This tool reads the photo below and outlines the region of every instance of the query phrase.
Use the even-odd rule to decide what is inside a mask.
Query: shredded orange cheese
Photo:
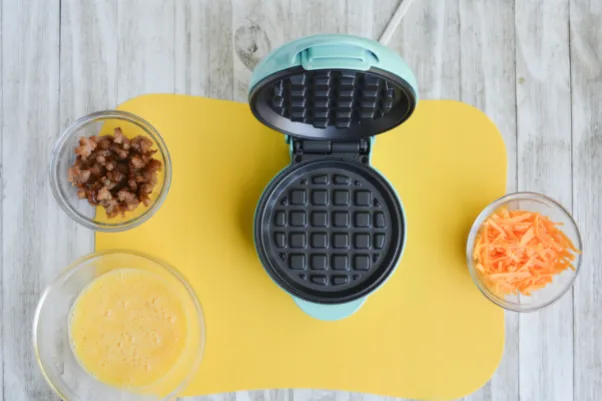
[[[554,276],[568,269],[576,270],[572,263],[580,250],[576,249],[572,242],[559,228],[562,224],[553,222],[547,217],[535,212],[518,210],[512,211],[502,208],[487,218],[477,236],[473,256],[476,270],[481,274],[490,290],[499,295],[518,294],[528,295],[552,282]]]

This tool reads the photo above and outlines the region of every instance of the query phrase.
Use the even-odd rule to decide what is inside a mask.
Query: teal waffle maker
[[[322,320],[337,320],[351,315],[361,307],[368,296],[380,287],[393,273],[402,255],[406,237],[406,222],[401,202],[395,190],[383,176],[369,164],[374,135],[385,132],[407,120],[415,110],[418,100],[416,80],[412,72],[400,56],[376,42],[363,38],[345,35],[317,35],[296,40],[273,51],[256,67],[252,77],[249,92],[249,103],[254,116],[268,127],[285,134],[290,145],[291,163],[269,182],[258,203],[254,224],[254,236],[257,253],[265,269],[275,283],[291,295],[298,306],[309,315]]]

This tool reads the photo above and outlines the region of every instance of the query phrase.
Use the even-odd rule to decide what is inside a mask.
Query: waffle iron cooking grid
[[[290,292],[311,302],[328,303],[350,301],[361,297],[383,282],[394,268],[399,258],[402,246],[405,226],[400,206],[394,191],[386,181],[372,169],[353,161],[319,160],[301,164],[293,169],[286,170],[273,180],[260,201],[256,223],[257,237],[260,241],[260,255],[274,280]]]

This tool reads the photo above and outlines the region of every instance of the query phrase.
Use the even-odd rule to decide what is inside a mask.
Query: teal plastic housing
[[[321,34],[302,38],[289,43],[272,51],[258,64],[253,72],[249,88],[249,93],[265,78],[283,70],[301,65],[306,70],[335,69],[346,69],[362,71],[367,71],[371,68],[377,68],[393,74],[403,79],[413,88],[416,99],[418,103],[418,88],[415,76],[404,60],[396,53],[377,42],[366,38],[342,34]]]
[[[281,71],[296,67],[301,67],[305,70],[325,70],[338,69],[364,71],[372,69],[378,69],[395,75],[408,83],[413,90],[416,104],[418,103],[418,89],[415,76],[407,64],[399,55],[375,41],[365,38],[341,34],[325,34],[301,38],[274,50],[259,63],[252,74],[249,90],[249,95],[265,79]],[[350,302],[335,304],[322,304],[310,302],[291,295],[297,306],[307,314],[317,319],[328,321],[333,321],[348,317],[357,311],[365,302],[368,295]],[[407,233],[404,237],[400,261],[405,247]],[[401,211],[404,216],[407,231],[407,222],[402,204]]]

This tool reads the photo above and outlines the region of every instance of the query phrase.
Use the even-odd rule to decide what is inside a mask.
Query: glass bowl
[[[89,114],[79,119],[66,129],[53,149],[50,164],[50,183],[53,194],[60,206],[73,220],[90,229],[107,232],[117,232],[133,228],[148,220],[160,207],[164,201],[170,188],[172,167],[169,153],[164,141],[156,129],[143,119],[131,113],[113,110],[109,110]],[[79,138],[111,134],[117,126],[121,128],[125,136],[129,138],[139,135],[145,136],[151,139],[157,152],[154,157],[162,163],[162,169],[157,173],[158,183],[150,196],[151,202],[149,206],[140,205],[135,210],[126,212],[124,216],[118,216],[108,219],[103,208],[90,205],[86,199],[78,199],[77,190],[68,180],[68,170],[73,164],[76,158],[74,150],[78,145]]]
[[[202,308],[191,287],[180,274],[168,265],[145,255],[126,251],[107,251],[89,255],[75,262],[61,273],[57,278],[44,292],[37,307],[33,324],[33,345],[37,361],[45,378],[57,395],[67,401],[96,401],[117,400],[140,401],[172,400],[188,383],[199,368],[203,353],[206,333]],[[162,279],[177,291],[187,317],[187,334],[183,352],[176,363],[160,381],[144,389],[130,390],[113,387],[102,383],[81,367],[72,350],[69,332],[69,320],[72,307],[80,292],[99,276],[119,268],[138,269],[160,275]]]
[[[526,210],[536,212],[549,217],[551,221],[562,223],[561,229],[564,233],[573,243],[576,248],[583,251],[581,237],[578,227],[570,214],[562,205],[545,195],[527,192],[520,192],[507,195],[495,201],[486,207],[479,215],[473,224],[468,237],[466,254],[469,272],[480,291],[491,301],[505,309],[517,312],[529,312],[541,309],[555,302],[570,289],[579,272],[581,263],[581,254],[577,254],[573,263],[575,270],[567,269],[553,277],[553,281],[542,288],[535,291],[530,295],[516,294],[501,296],[490,289],[480,272],[476,270],[473,258],[473,251],[477,235],[485,220],[494,212],[502,207],[512,210]]]

